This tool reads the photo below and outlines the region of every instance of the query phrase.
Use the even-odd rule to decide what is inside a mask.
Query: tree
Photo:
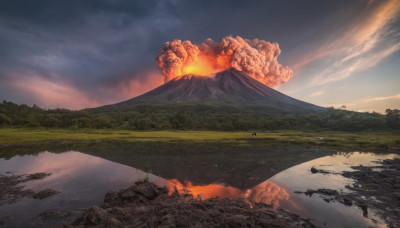
[[[400,129],[400,110],[396,109],[392,110],[390,109],[386,109],[386,123],[389,128]]]
[[[9,117],[4,114],[1,114],[0,112],[0,126],[10,126],[11,124],[11,119]]]

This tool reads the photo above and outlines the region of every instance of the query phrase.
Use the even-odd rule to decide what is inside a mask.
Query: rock
[[[108,220],[107,218],[106,225],[106,226],[111,227],[124,227],[123,223],[120,221],[114,218],[109,218]]]
[[[195,203],[192,203],[192,207],[193,206],[204,211],[205,211],[208,209],[204,206],[205,205],[197,202],[193,202]]]
[[[348,206],[352,206],[353,205],[352,200],[348,199],[349,198],[344,198],[343,201],[344,205]]]
[[[320,189],[316,190],[308,189],[304,194],[311,197],[314,193],[317,193],[325,195],[338,195],[338,192],[336,190],[328,189]]]
[[[238,215],[234,215],[227,218],[226,217],[227,225],[230,227],[249,227],[248,224],[247,220],[249,217],[250,216]]]
[[[136,195],[136,192],[131,189],[128,189],[122,193],[121,196],[122,199],[127,200],[134,199]]]
[[[311,170],[312,173],[318,173],[318,169],[317,169],[314,167],[312,167]]]
[[[46,210],[41,212],[37,217],[38,219],[43,220],[50,218],[65,218],[70,216],[74,213],[71,211],[64,211],[64,212],[52,210],[53,209],[48,209]]]
[[[321,194],[322,199],[326,201],[335,200],[347,206],[357,205],[362,211],[363,216],[368,218],[368,209],[372,210],[390,227],[400,227],[400,214],[398,208],[400,204],[400,159],[396,158],[382,161],[376,161],[377,166],[352,166],[353,171],[344,171],[341,175],[354,181],[354,184],[345,186],[346,188],[351,190],[351,192],[342,192],[338,193],[337,191],[328,189],[308,190],[304,193],[310,197],[315,193]],[[313,166],[312,171],[313,173],[317,172],[319,173],[323,172],[332,173],[332,172],[317,169]]]
[[[323,169],[318,169],[314,167],[313,168],[312,166],[311,171],[314,175],[316,173],[329,174],[330,172],[331,171],[321,170]]]
[[[52,174],[48,173],[35,173],[33,174],[29,174],[27,177],[28,179],[33,180],[42,179]]]
[[[318,189],[317,192],[321,194],[330,195],[336,195],[339,193],[335,190],[329,189]]]
[[[305,192],[304,193],[304,194],[310,197],[315,193],[317,192],[317,191],[309,189]]]
[[[105,197],[104,199],[104,203],[109,203],[113,202],[117,197],[118,199],[118,191],[111,191],[107,192]]]
[[[12,220],[12,218],[8,216],[0,218],[0,226],[5,224],[7,222],[11,220]]]
[[[43,219],[41,220],[46,219],[55,215],[56,213],[56,212],[49,209],[47,210],[46,210],[42,212],[38,215],[38,218]]]
[[[224,198],[213,198],[199,201],[192,196],[188,197],[177,194],[170,194],[166,188],[160,188],[153,184],[146,182],[137,182],[135,185],[117,192],[108,192],[104,200],[106,203],[100,206],[94,206],[90,208],[79,218],[74,221],[70,226],[77,227],[89,226],[100,227],[288,227],[313,227],[312,223],[294,214],[281,209],[276,211],[271,206],[260,203],[252,203],[252,209],[247,202],[240,200],[236,200]],[[141,201],[146,200],[144,204]]]
[[[125,216],[127,214],[127,210],[123,208],[119,207],[115,207],[111,208],[108,208],[112,210],[110,211],[111,213],[116,215]]]
[[[393,198],[399,201],[400,201],[400,192],[393,192],[392,195]]]
[[[22,175],[4,175],[0,174],[0,206],[4,204],[12,204],[18,201],[20,198],[25,197],[33,197],[35,193],[32,190],[28,189],[24,189],[24,187],[20,184],[22,183],[33,180],[41,179],[49,175],[51,175],[47,173],[34,173],[36,174]]]
[[[104,209],[98,206],[91,206],[85,214],[82,219],[84,225],[96,225],[101,223],[105,221],[106,215],[106,213]]]
[[[138,186],[138,187],[136,191],[147,198],[147,199],[152,200],[157,196],[156,190],[153,186],[149,185],[142,185]]]
[[[363,212],[363,216],[367,218],[368,218],[368,206],[365,204],[359,204],[358,207],[360,207]]]
[[[52,189],[47,189],[40,191],[34,194],[33,193],[33,198],[36,199],[43,199],[59,193],[59,192]]]

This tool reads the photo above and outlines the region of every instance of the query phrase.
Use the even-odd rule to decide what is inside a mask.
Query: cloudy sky
[[[289,81],[274,88],[293,97],[322,106],[346,106],[349,110],[383,112],[387,108],[400,108],[400,0],[342,0],[328,1],[312,0],[292,1],[288,0],[272,1],[206,1],[162,0],[122,1],[100,0],[93,1],[17,0],[1,0],[0,5],[0,99],[22,104],[36,104],[45,108],[63,107],[77,109],[119,102],[141,94],[162,84],[164,80],[155,59],[163,43],[175,39],[190,40],[194,43],[200,43],[209,37],[217,41],[228,35],[252,39],[256,38],[278,43],[282,52],[278,59],[280,64],[291,67],[294,75]]]

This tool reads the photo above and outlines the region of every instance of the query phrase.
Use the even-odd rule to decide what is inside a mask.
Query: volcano
[[[207,76],[199,76],[190,74],[177,77],[158,87],[144,94],[129,100],[119,103],[113,105],[103,106],[108,108],[125,109],[139,105],[191,105],[226,106],[232,106],[240,108],[261,108],[281,112],[308,112],[323,111],[327,109],[301,101],[293,98],[277,91],[256,80],[240,71],[232,68],[221,72]]]

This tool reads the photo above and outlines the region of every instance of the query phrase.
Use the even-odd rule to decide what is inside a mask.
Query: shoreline
[[[147,180],[137,182],[129,188],[123,189],[116,191],[110,191],[105,195],[104,204],[97,206],[93,206],[86,210],[80,217],[70,224],[65,224],[60,227],[66,228],[88,226],[105,227],[109,226],[114,227],[123,227],[127,226],[140,227],[271,227],[315,227],[311,222],[295,214],[282,209],[275,210],[272,206],[261,203],[250,203],[243,200],[224,198],[213,198],[204,200],[196,199],[191,195],[184,194],[180,194],[176,191],[170,193],[166,187],[159,187]]]
[[[346,193],[338,191],[334,189],[309,189],[305,192],[297,191],[294,193],[303,194],[312,197],[314,194],[323,199],[327,203],[334,202],[338,202],[346,206],[356,205],[361,211],[365,218],[369,218],[369,214],[371,210],[387,223],[388,227],[400,227],[400,211],[399,207],[400,203],[400,161],[399,157],[394,159],[386,159],[382,161],[376,161],[376,166],[352,166],[353,171],[345,171],[342,173],[333,173],[323,170],[312,169],[313,175],[317,174],[324,175],[340,175],[354,181],[353,185],[346,185],[345,188],[351,191]]]

